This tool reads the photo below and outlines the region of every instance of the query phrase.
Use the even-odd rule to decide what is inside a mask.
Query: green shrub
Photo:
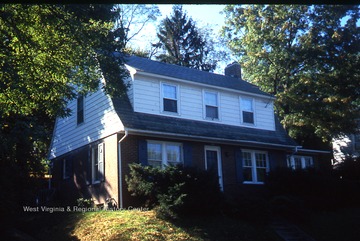
[[[156,207],[157,215],[164,218],[176,218],[180,216],[184,216],[196,214],[208,214],[219,210],[221,199],[221,194],[218,182],[217,177],[206,171],[199,170],[194,168],[179,166],[169,166],[164,169],[155,168],[148,166],[142,166],[139,164],[130,164],[130,175],[125,177],[128,185],[128,190],[135,196],[142,200],[143,204],[152,207]]]
[[[244,220],[251,223],[258,225],[264,225],[269,223],[270,219],[270,214],[269,203],[267,199],[262,196],[258,196],[251,194],[247,193],[248,194],[241,195],[227,199],[225,204],[223,208],[224,213],[228,216],[234,218]]]
[[[304,170],[279,169],[270,173],[267,179],[266,183],[273,196],[285,196],[298,199],[302,201],[305,207],[315,210],[333,210],[342,207],[352,205],[360,201],[360,197],[357,191],[360,187],[360,183],[355,181],[343,180],[329,174],[326,174],[312,169]]]
[[[92,199],[90,199],[78,198],[76,201],[78,207],[83,208],[88,208],[93,207],[93,203]]]
[[[336,165],[333,172],[336,177],[346,180],[359,181],[360,181],[360,157],[354,158],[348,157],[342,162]]]

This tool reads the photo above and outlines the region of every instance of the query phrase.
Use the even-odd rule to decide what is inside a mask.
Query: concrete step
[[[271,226],[276,233],[285,241],[315,241],[315,240],[295,225],[290,223],[284,219],[274,219],[274,220],[271,225]]]

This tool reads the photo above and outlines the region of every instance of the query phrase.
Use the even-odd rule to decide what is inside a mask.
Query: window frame
[[[99,143],[90,147],[90,155],[91,161],[90,159],[91,171],[91,183],[93,184],[97,184],[103,182],[105,179],[105,147],[104,143]],[[95,150],[97,150],[96,154]]]
[[[257,169],[265,169],[266,174],[269,173],[270,170],[268,153],[267,151],[257,150],[243,149],[241,150],[242,154],[241,156],[242,164],[242,170],[244,174],[244,167],[247,168],[251,168],[252,180],[253,181],[247,181],[243,180],[243,183],[246,184],[258,184],[262,185],[266,182],[262,181],[258,181]],[[256,154],[263,154],[265,155],[265,159],[266,167],[258,167],[256,161]],[[251,166],[245,166],[244,163],[243,153],[250,153],[251,159]]]
[[[216,91],[208,90],[203,90],[203,118],[207,120],[218,121],[222,120],[221,119],[220,112],[220,93]],[[208,94],[214,94],[216,95],[216,99],[217,105],[208,105],[206,101],[206,95]],[[216,107],[217,109],[217,118],[212,117],[208,117],[207,114],[207,106],[212,107]]]
[[[245,125],[256,126],[255,109],[255,99],[252,97],[240,96],[239,100],[240,102],[240,107],[241,123]],[[251,113],[252,113],[253,123],[249,122],[245,122],[244,119],[244,112]],[[245,110],[245,108],[243,106],[244,100],[250,100],[252,109],[252,111]]]
[[[160,82],[161,89],[160,92],[160,100],[161,112],[167,114],[180,115],[180,86],[176,84],[165,82]],[[164,91],[164,87],[165,85],[175,87],[175,92],[176,98],[174,99],[166,97],[165,98]],[[176,112],[165,110],[164,101],[166,99],[176,101]]]
[[[76,119],[77,127],[85,122],[85,96],[83,94],[79,94],[76,101]],[[80,105],[79,101],[82,100],[81,105]],[[81,115],[81,119],[80,117]],[[79,120],[80,118],[80,122]]]
[[[147,150],[146,148],[147,154],[147,162],[149,166],[158,167],[159,167],[162,169],[167,168],[165,167],[169,166],[169,161],[167,155],[167,147],[172,145],[175,146],[179,147],[179,161],[174,163],[176,163],[176,165],[179,165],[184,164],[183,151],[183,144],[179,142],[160,141],[156,140],[147,140]],[[152,165],[149,163],[155,160],[149,160],[149,144],[161,145],[160,146],[161,154],[160,152],[161,158],[161,165],[157,166]]]
[[[314,166],[314,159],[312,156],[300,155],[288,155],[287,158],[287,167],[293,170],[304,170],[309,168],[313,168]],[[300,158],[300,167],[296,164],[295,159],[296,158]],[[310,165],[306,165],[306,158],[310,158]]]

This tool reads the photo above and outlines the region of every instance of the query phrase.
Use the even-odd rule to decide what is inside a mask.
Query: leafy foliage
[[[347,157],[347,158],[335,166],[334,170],[334,174],[338,177],[345,180],[360,181],[360,157],[355,158],[349,157]]]
[[[221,194],[217,178],[211,173],[191,168],[187,168],[180,166],[169,166],[165,169],[154,168],[149,166],[142,166],[139,164],[130,164],[130,175],[125,177],[128,185],[128,189],[132,194],[140,199],[147,205],[151,207],[155,207],[158,215],[165,218],[176,218],[182,215],[207,214],[216,212],[220,206]]]
[[[117,14],[115,21],[115,27],[119,32],[119,39],[122,43],[123,48],[128,49],[129,46],[126,46],[135,38],[136,38],[148,23],[153,22],[161,15],[158,6],[154,5],[138,4],[116,4],[114,7]]]
[[[347,207],[357,205],[360,199],[360,195],[355,190],[359,190],[360,182],[356,181],[341,179],[336,175],[330,175],[329,173],[317,171],[312,169],[304,170],[279,169],[270,173],[265,185],[269,188],[269,189],[274,197],[275,204],[290,205],[317,210],[335,210],[339,208]],[[294,203],[303,203],[298,205]],[[302,213],[300,209],[299,214]]]
[[[275,104],[277,112],[291,135],[299,140],[318,138],[327,141],[341,133],[354,131],[355,125],[355,118],[359,116],[360,97],[360,81],[359,77],[360,65],[360,32],[357,23],[360,15],[359,6],[343,5],[339,6],[325,5],[248,5],[246,6],[227,6],[225,10],[227,20],[226,25],[223,29],[223,35],[229,39],[229,44],[234,54],[239,56],[244,72],[245,78],[261,87],[264,91],[273,94],[277,97]]]
[[[12,180],[8,177],[16,174],[18,182],[14,183],[12,190],[21,192],[24,188],[23,183],[29,183],[29,176],[38,177],[45,171],[44,166],[55,118],[59,115],[63,117],[72,113],[66,108],[67,102],[75,98],[77,91],[83,94],[96,90],[100,84],[99,79],[103,75],[106,81],[106,85],[102,87],[111,95],[123,94],[125,87],[120,79],[127,75],[120,65],[123,61],[113,55],[113,51],[122,49],[121,42],[116,40],[116,31],[113,31],[113,18],[112,5],[51,5],[1,4],[0,9],[0,38],[1,44],[0,55],[0,167],[5,176],[3,180]],[[1,182],[0,190],[7,190],[8,182]]]

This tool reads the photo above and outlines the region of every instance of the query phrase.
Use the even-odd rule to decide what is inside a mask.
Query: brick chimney
[[[228,76],[237,78],[241,79],[241,66],[238,62],[234,62],[230,64],[225,67],[225,76]]]

